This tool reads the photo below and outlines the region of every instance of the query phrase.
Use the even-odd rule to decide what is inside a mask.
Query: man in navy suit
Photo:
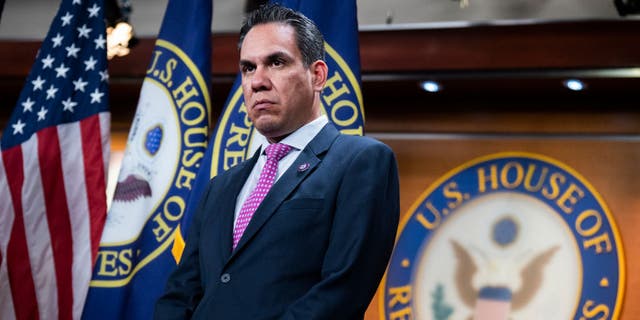
[[[240,32],[240,64],[245,102],[253,126],[269,140],[253,157],[214,178],[210,183],[194,216],[181,261],[176,271],[169,278],[164,295],[157,301],[155,319],[362,319],[384,272],[393,247],[399,216],[399,194],[397,166],[393,153],[387,146],[373,139],[340,134],[321,112],[321,94],[328,72],[324,59],[323,37],[313,22],[298,12],[275,5],[266,5],[249,15]],[[244,219],[245,202],[262,183],[261,172],[266,162],[264,148],[273,143],[285,144],[291,150],[279,161],[274,183],[251,217],[248,224],[234,245],[234,235]]]

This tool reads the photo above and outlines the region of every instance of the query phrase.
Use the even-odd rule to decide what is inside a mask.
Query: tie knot
[[[287,154],[291,151],[292,147],[288,145],[280,143],[276,143],[274,144],[270,144],[266,149],[267,160],[272,160],[279,161]]]

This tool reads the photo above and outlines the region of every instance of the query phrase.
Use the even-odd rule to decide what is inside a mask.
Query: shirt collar
[[[280,143],[286,144],[292,147],[297,150],[303,150],[307,145],[321,130],[328,122],[328,119],[326,115],[322,115],[314,120],[306,124],[283,139]],[[266,140],[262,145],[263,154],[269,144]]]

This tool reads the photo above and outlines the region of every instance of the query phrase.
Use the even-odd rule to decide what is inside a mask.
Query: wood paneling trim
[[[637,32],[640,28],[640,20],[612,20],[608,21],[589,21],[510,25],[489,25],[452,28],[370,31],[360,31],[361,64],[363,73],[408,72],[447,70],[484,70],[578,68],[615,68],[640,66],[640,43],[637,39]],[[27,76],[40,45],[39,41],[0,41],[0,60],[7,62],[0,72],[0,76]],[[112,77],[143,77],[150,58],[155,39],[143,38],[128,56],[110,61],[110,73]],[[228,76],[237,73],[237,34],[213,34],[212,76]]]
[[[640,21],[625,20],[607,21],[562,22],[505,26],[490,25],[458,28],[366,32],[360,33],[360,44],[362,59],[362,69],[368,72],[410,71],[419,70],[475,70],[577,68],[606,68],[640,66],[640,42],[636,41],[640,25]]]

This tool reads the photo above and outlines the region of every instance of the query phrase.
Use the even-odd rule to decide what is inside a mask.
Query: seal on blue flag
[[[173,236],[185,210],[187,198],[199,167],[199,161],[203,158],[208,136],[208,89],[202,76],[190,58],[174,45],[164,40],[158,40],[153,55],[140,95],[137,111],[131,128],[114,198],[106,222],[92,286],[115,287],[126,285],[135,274],[173,243]]]

